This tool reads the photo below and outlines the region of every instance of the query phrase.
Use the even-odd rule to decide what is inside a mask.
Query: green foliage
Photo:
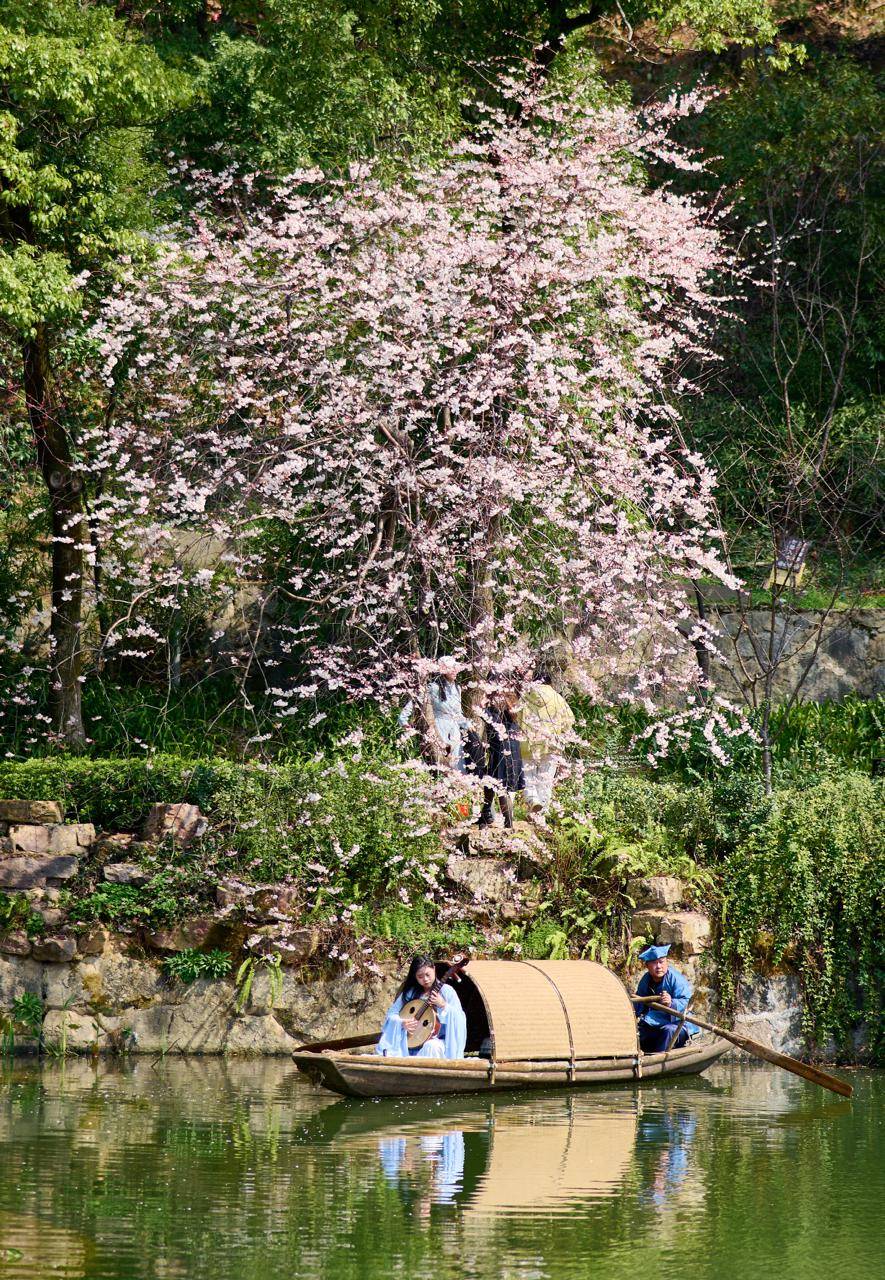
[[[63,803],[69,815],[107,830],[134,830],[143,819],[150,805],[158,799],[183,800],[199,804],[204,810],[211,807],[213,795],[238,767],[227,761],[204,761],[161,755],[147,759],[131,758],[93,760],[60,755],[51,757],[0,762],[0,794],[26,799],[55,799]]]
[[[138,755],[149,749],[152,753],[198,758],[213,754],[235,758],[238,746],[247,752],[251,741],[267,726],[246,709],[241,693],[221,675],[208,682],[201,682],[195,687],[170,688],[167,684],[153,686],[146,682],[132,686],[118,685],[99,679],[90,680],[84,689],[83,707],[91,738],[90,754],[97,757]]]
[[[652,770],[644,755],[646,745],[641,735],[660,719],[667,719],[673,714],[666,710],[651,716],[640,708],[616,708],[592,707],[575,698],[578,731],[587,742],[592,758],[609,760],[615,767],[630,769],[661,780],[727,782],[733,775],[762,776],[761,746],[747,735],[727,739],[724,744],[733,764],[726,769],[710,754],[709,745],[699,729],[693,729],[669,748],[667,753]],[[838,702],[794,704],[791,708],[774,707],[770,728],[774,746],[775,777],[789,778],[797,768],[809,767],[816,760],[823,764],[828,760],[853,769],[870,769],[881,754],[882,731],[885,720],[885,696],[866,698],[851,693]],[[599,775],[605,788],[618,774],[607,770]],[[725,716],[736,727],[737,717]],[[648,794],[662,797],[665,793],[652,791]],[[748,722],[753,729],[754,717],[749,715]]]
[[[774,72],[763,58],[749,61],[740,84],[714,102],[693,127],[701,149],[717,158],[711,186],[724,186],[732,202],[731,226],[744,261],[759,256],[762,288],[753,293],[719,348],[734,353],[710,379],[707,393],[688,409],[687,431],[692,443],[714,463],[722,478],[718,498],[727,526],[752,543],[751,559],[771,560],[772,525],[787,505],[808,536],[839,550],[842,561],[865,556],[865,543],[881,535],[881,379],[883,316],[878,247],[885,232],[885,190],[876,151],[885,123],[881,90],[875,72],[857,58],[826,53],[784,73]],[[777,243],[776,268],[768,260],[773,241]]]
[[[606,964],[626,962],[635,948],[630,936],[629,919],[634,903],[629,894],[629,881],[636,876],[667,874],[681,877],[694,897],[706,896],[712,891],[713,877],[690,856],[696,846],[691,794],[675,784],[658,784],[628,775],[607,773],[589,776],[582,792],[574,788],[560,791],[558,804],[551,814],[548,835],[550,859],[537,915],[529,923],[509,929],[506,945],[516,953],[537,958],[563,958],[573,953]]]
[[[833,762],[846,763],[856,768],[872,769],[876,761],[881,761],[885,752],[885,696],[868,699],[850,695],[838,703],[821,703],[813,702],[797,704],[786,713],[781,709],[776,709],[773,715],[772,732],[777,735],[778,751],[783,771],[816,769]]]
[[[252,881],[299,880],[316,917],[349,919],[355,906],[379,905],[403,895],[416,900],[435,887],[441,855],[439,836],[426,812],[421,771],[376,759],[370,768],[363,759],[341,756],[273,766],[217,760],[198,762],[163,755],[144,760],[94,760],[64,757],[0,763],[0,794],[25,799],[61,799],[69,813],[105,829],[136,830],[154,800],[198,803],[210,820],[210,836],[200,857],[188,857],[178,865],[166,854],[146,887],[103,884],[76,901],[76,919],[83,923],[97,920],[120,927],[164,924],[198,910],[217,876],[228,871]]]
[[[38,324],[68,320],[83,308],[77,273],[137,244],[134,235],[149,222],[150,185],[155,177],[144,158],[145,128],[184,100],[185,84],[107,8],[64,0],[7,0],[0,16],[0,73],[5,87],[0,115],[0,168],[5,179],[0,226],[0,319],[22,336],[32,336]]]
[[[420,952],[443,955],[475,951],[486,943],[484,936],[479,928],[467,921],[441,919],[437,908],[421,898],[410,904],[396,903],[378,908],[360,907],[353,913],[353,925],[357,933],[389,942],[399,955],[410,955]]]
[[[256,10],[253,24],[222,23],[212,39],[200,43],[198,56],[189,61],[194,73],[195,102],[167,133],[170,142],[185,141],[188,152],[217,164],[219,159],[280,172],[313,162],[337,168],[356,157],[394,152],[431,150],[459,127],[458,92],[465,82],[465,69],[441,52],[434,73],[430,73],[428,41],[440,6],[434,3],[340,3],[336,0],[271,0]]]
[[[568,958],[571,952],[569,935],[559,922],[545,916],[540,916],[530,924],[511,929],[508,935],[508,943],[517,955],[521,955],[528,959],[559,959]]]
[[[14,999],[11,1009],[11,1015],[14,1022],[21,1025],[25,1029],[26,1033],[36,1038],[41,1034],[44,1011],[43,1002],[37,994],[32,992],[23,992]]]
[[[212,811],[227,833],[226,841],[255,878],[273,880],[304,876],[319,915],[347,910],[353,902],[370,903],[401,891],[412,895],[435,883],[434,859],[441,856],[439,840],[426,813],[419,771],[378,761],[369,766],[362,758],[343,758],[306,761],[300,765],[235,770],[214,796]]]
[[[885,830],[882,819],[885,785],[860,775],[839,772],[810,788],[786,788],[772,796],[765,819],[745,828],[724,860],[720,884],[722,898],[720,948],[723,995],[734,1000],[740,975],[761,954],[774,966],[788,961],[799,972],[804,992],[804,1029],[810,1043],[822,1048],[831,1036],[850,1057],[859,1002],[873,1037],[873,1051],[881,1056],[885,1046],[882,1030],[882,999],[885,980]]]
[[[634,876],[668,874],[677,876],[700,890],[706,883],[701,865],[711,853],[709,845],[711,811],[715,806],[712,788],[690,787],[671,781],[657,782],[645,777],[607,771],[588,775],[579,800],[594,838],[592,871],[608,865],[610,873],[622,881]]]
[[[241,1012],[248,1002],[256,974],[261,967],[267,972],[269,988],[269,1007],[273,1007],[282,994],[283,979],[280,954],[276,953],[269,953],[261,956],[250,955],[241,963],[236,976],[237,995],[235,1006]]]
[[[121,929],[137,927],[158,928],[199,912],[202,903],[201,892],[205,887],[203,874],[199,867],[166,865],[143,886],[120,884],[101,884],[91,892],[72,901],[68,911],[73,924],[100,922]]]
[[[41,1034],[44,1009],[42,1000],[35,993],[25,992],[15,998],[9,1011],[0,1010],[0,1053],[4,1056],[12,1056],[15,1050],[15,1038],[17,1029],[39,1042]]]
[[[169,61],[190,68],[195,94],[193,105],[161,130],[161,141],[213,165],[232,161],[265,171],[286,172],[297,166],[318,163],[333,170],[358,157],[371,156],[380,162],[418,154],[433,155],[443,143],[463,130],[462,102],[483,88],[481,66],[491,60],[517,66],[535,45],[552,36],[551,25],[566,20],[568,5],[555,6],[541,0],[304,0],[272,0],[241,15],[226,6],[211,36],[200,30],[192,18],[157,31],[157,45]],[[641,0],[624,6],[634,23],[652,17],[665,32],[690,24],[700,47],[718,50],[728,41],[767,41],[775,34],[768,0]],[[576,49],[557,60],[557,73],[568,74],[582,44],[574,42]],[[618,14],[617,4],[597,6],[599,17]]]
[[[614,773],[593,774],[580,797],[565,795],[564,814],[553,821],[554,856],[545,900],[531,923],[509,931],[508,946],[527,956],[554,958],[579,953],[610,963],[625,956],[625,919],[633,905],[626,885],[634,875],[673,874],[686,881],[690,893],[719,919],[716,942],[724,1001],[735,1001],[741,976],[754,964],[785,965],[799,974],[804,995],[804,1029],[810,1045],[823,1047],[832,1036],[849,1057],[860,1007],[874,1037],[873,1052],[882,1056],[881,1011],[885,966],[885,839],[882,821],[885,782],[819,762],[816,770],[797,768],[797,781],[767,797],[760,779],[737,772],[689,785]]]
[[[185,984],[190,984],[200,978],[220,979],[226,977],[230,971],[232,960],[231,952],[220,949],[202,951],[195,949],[187,949],[167,957],[162,964],[168,975]]]
[[[719,52],[732,43],[761,45],[774,40],[777,33],[770,0],[698,0],[639,0],[624,5],[624,11],[637,23],[648,17],[655,21],[662,34],[669,36],[681,28],[689,28],[692,33],[692,43],[697,47]]]
[[[30,902],[24,894],[17,893],[9,894],[0,891],[0,934],[21,928],[32,938],[40,935],[46,930],[42,916],[32,908]]]
[[[373,755],[396,755],[399,731],[395,714],[382,714],[375,706],[354,704],[342,698],[326,700],[319,715],[315,706],[306,706],[279,725],[267,700],[252,694],[248,700],[226,675],[218,673],[192,686],[169,687],[168,683],[143,680],[131,685],[92,674],[83,688],[83,709],[90,736],[86,754],[95,758],[127,757],[151,754],[197,760],[209,757],[233,760],[263,757],[283,762],[334,747],[337,742],[358,730]],[[7,582],[10,596],[24,583],[24,563],[30,551],[36,505],[33,494],[16,509],[0,514],[0,586]],[[10,706],[0,718],[0,745],[13,756],[53,755],[54,749],[48,742],[36,748],[32,741],[32,714],[47,710],[46,680],[33,676],[27,684],[31,704],[20,712],[16,723]],[[24,611],[13,603],[0,618],[0,625],[14,631]],[[33,576],[26,579],[35,589],[29,607],[36,605],[42,580]]]

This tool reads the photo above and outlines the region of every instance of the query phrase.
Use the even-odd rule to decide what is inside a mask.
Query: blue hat
[[[667,957],[670,950],[670,944],[659,946],[649,946],[639,954],[639,959],[646,963],[663,958]]]

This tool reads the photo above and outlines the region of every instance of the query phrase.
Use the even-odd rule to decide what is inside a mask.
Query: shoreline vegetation
[[[435,771],[385,752],[370,739],[290,763],[244,762],[159,755],[146,759],[46,758],[0,764],[0,794],[26,801],[55,801],[78,831],[94,830],[72,876],[53,890],[5,894],[0,937],[25,936],[38,947],[43,937],[83,939],[105,929],[135,955],[153,956],[171,979],[191,981],[277,971],[279,964],[313,976],[350,974],[371,984],[382,969],[416,950],[521,957],[587,956],[627,974],[640,947],[669,920],[678,953],[692,958],[720,1009],[730,1016],[740,1003],[741,980],[784,973],[798,979],[805,1049],[813,1055],[830,1043],[850,1062],[861,1022],[868,1026],[867,1058],[881,1062],[883,808],[885,779],[872,777],[862,749],[854,766],[806,743],[770,796],[754,772],[710,770],[707,777],[682,771],[599,768],[561,786],[543,829],[528,823],[518,804],[516,831],[479,832],[464,815],[464,791],[441,798]],[[172,833],[143,839],[143,822],[158,800],[197,806],[209,824],[204,835],[180,845]]]
[[[282,1001],[291,1026],[307,1025],[313,979],[368,991],[412,950],[598,959],[626,976],[643,941],[666,934],[723,1017],[758,999],[757,983],[785,980],[806,1052],[885,1062],[881,1007],[885,980],[885,626],[882,523],[882,26],[865,5],[680,0],[341,2],[7,0],[0,14],[0,380],[0,806],[0,974],[2,1043],[68,1044],[68,1012],[109,1047],[126,1048],[127,1023],[113,1012],[117,962],[146,1041],[166,1046],[170,1027],[211,1024],[216,1047],[256,1045]],[[471,725],[489,697],[517,700],[529,671],[544,665],[577,719],[545,826],[517,799],[515,832],[474,828],[480,800],[448,774],[427,691],[448,663]],[[396,717],[410,706],[409,744]]]

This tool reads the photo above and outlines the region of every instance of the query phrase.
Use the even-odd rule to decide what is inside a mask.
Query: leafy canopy
[[[111,256],[133,250],[150,219],[150,194],[154,175],[144,155],[150,127],[186,99],[186,79],[166,68],[158,55],[106,9],[78,4],[75,0],[8,0],[0,17],[0,75],[3,85],[0,124],[0,316],[15,332],[28,337],[41,322],[59,322],[77,311],[82,272],[97,268]]]

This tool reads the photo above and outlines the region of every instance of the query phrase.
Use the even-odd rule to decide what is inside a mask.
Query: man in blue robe
[[[650,1007],[645,1004],[633,1004],[637,1015],[640,1047],[644,1053],[656,1053],[680,1047],[699,1029],[689,1022],[680,1025],[678,1016],[686,1008],[694,990],[683,974],[670,966],[668,958],[670,945],[647,947],[638,957],[646,963],[646,972],[641,978],[636,991],[637,996],[655,996],[659,1002],[667,1007],[672,1013]]]

